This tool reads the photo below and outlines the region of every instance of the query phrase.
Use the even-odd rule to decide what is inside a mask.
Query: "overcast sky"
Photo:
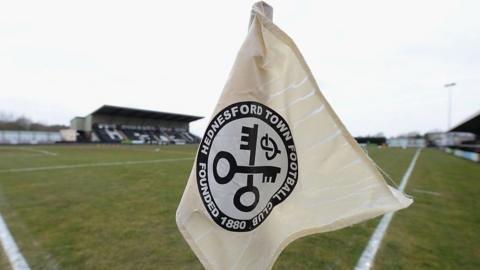
[[[25,116],[50,124],[66,124],[75,116],[84,116],[104,104],[205,116],[206,119],[192,123],[192,132],[202,134],[223,87],[238,50],[246,34],[252,1],[18,1],[0,1],[0,111]],[[353,135],[363,135],[383,132],[390,136],[412,131],[426,132],[435,129],[445,129],[447,124],[447,91],[443,84],[454,82],[452,123],[456,124],[480,109],[480,1],[268,1],[274,8],[274,21],[293,38],[302,52],[325,96]]]

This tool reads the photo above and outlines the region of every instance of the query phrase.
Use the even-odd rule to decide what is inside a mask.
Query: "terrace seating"
[[[202,140],[199,137],[187,131],[186,131],[182,133],[184,136],[188,138],[188,142],[191,143],[198,143]]]
[[[157,136],[159,140],[159,144],[169,144],[171,143],[169,137],[168,139],[168,135],[167,135],[163,132],[159,130],[159,131],[156,132]]]
[[[132,141],[140,139],[138,137],[139,134],[134,131],[136,130],[129,129],[121,129],[122,132],[126,135],[127,139]]]
[[[122,141],[123,139],[123,137],[116,128],[115,126],[107,126],[105,129],[107,133],[110,137],[111,138],[116,141]]]
[[[150,129],[139,129],[139,127],[133,126],[121,126],[120,129],[131,142],[135,144],[143,144],[147,143],[152,144],[157,144],[159,140],[154,131]]]
[[[94,124],[93,130],[101,142],[108,143],[119,143],[126,139],[127,139],[134,144],[179,144],[196,143],[200,142],[200,138],[182,129],[178,130],[170,129],[157,129],[153,127],[145,126],[133,126],[125,125],[119,126],[99,124]]]
[[[122,141],[122,137],[115,128],[115,127],[99,124],[94,124],[93,127],[93,131],[97,136],[100,140],[101,142],[106,143],[119,143]]]

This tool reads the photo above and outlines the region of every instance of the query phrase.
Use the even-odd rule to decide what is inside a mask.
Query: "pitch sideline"
[[[394,213],[395,212],[391,212],[384,215],[379,223],[376,228],[363,252],[356,265],[354,269],[357,270],[369,270],[373,266],[373,262],[377,253],[384,236],[393,217]],[[419,155],[421,151],[421,148],[418,148],[401,181],[399,188],[399,190],[403,192],[405,188],[412,173]]]
[[[76,168],[95,167],[115,166],[130,165],[143,164],[152,163],[156,163],[171,162],[180,161],[193,160],[193,157],[186,158],[162,159],[147,160],[139,161],[124,161],[114,162],[92,163],[75,164],[69,165],[48,166],[42,167],[32,167],[26,168],[8,169],[0,170],[0,173],[17,172],[25,172],[38,171],[53,170],[72,169]]]
[[[20,251],[6,224],[2,215],[0,213],[0,241],[6,256],[13,270],[31,270],[27,262]]]

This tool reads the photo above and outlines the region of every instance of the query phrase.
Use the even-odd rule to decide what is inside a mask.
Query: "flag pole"
[[[272,21],[273,21],[273,7],[263,1],[260,1],[255,3],[252,9],[251,15],[249,23],[249,28],[257,11],[261,13],[265,16]]]

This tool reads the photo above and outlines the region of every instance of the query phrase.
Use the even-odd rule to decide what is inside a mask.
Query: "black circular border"
[[[295,146],[292,132],[286,120],[274,110],[263,104],[252,101],[245,101],[232,104],[223,109],[213,117],[207,128],[201,142],[200,143],[196,161],[196,174],[198,191],[202,201],[207,211],[215,222],[221,227],[227,230],[237,232],[244,232],[251,231],[262,224],[273,210],[275,206],[284,201],[291,193],[294,189],[298,180],[298,157]],[[287,173],[285,178],[279,189],[274,194],[275,196],[286,183],[289,176],[294,180],[294,184],[290,186],[290,190],[283,192],[287,195],[282,196],[283,198],[279,199],[274,196],[272,196],[267,204],[256,217],[266,209],[270,203],[272,204],[270,210],[264,214],[264,218],[255,225],[253,223],[254,218],[247,220],[242,220],[230,217],[222,212],[215,201],[211,192],[208,177],[208,158],[210,151],[210,147],[209,145],[206,155],[202,150],[202,146],[205,142],[209,130],[212,125],[220,115],[236,106],[238,107],[238,112],[237,116],[231,118],[223,123],[220,128],[214,131],[210,144],[211,146],[218,132],[230,122],[239,119],[250,117],[260,119],[274,129],[280,136],[285,146],[287,152],[288,164]],[[219,213],[217,217],[214,216],[207,203],[202,195],[200,180],[201,180],[200,173],[201,169],[199,165],[201,163],[206,164],[205,168],[206,176],[205,175],[208,190],[212,201]],[[266,114],[267,109],[274,115],[284,122],[287,129],[290,133],[291,138],[288,143],[276,126],[267,121],[265,117],[261,118]],[[262,115],[259,116],[255,114],[240,114],[240,107],[243,105],[248,105],[250,109],[252,104],[263,108]],[[222,217],[235,221],[246,222],[246,226],[242,229],[238,228],[238,229],[229,228],[222,224]],[[291,170],[291,164],[295,163],[296,170]],[[296,158],[295,160],[291,160],[291,154],[294,153]],[[293,146],[293,151],[289,146],[289,145]]]

